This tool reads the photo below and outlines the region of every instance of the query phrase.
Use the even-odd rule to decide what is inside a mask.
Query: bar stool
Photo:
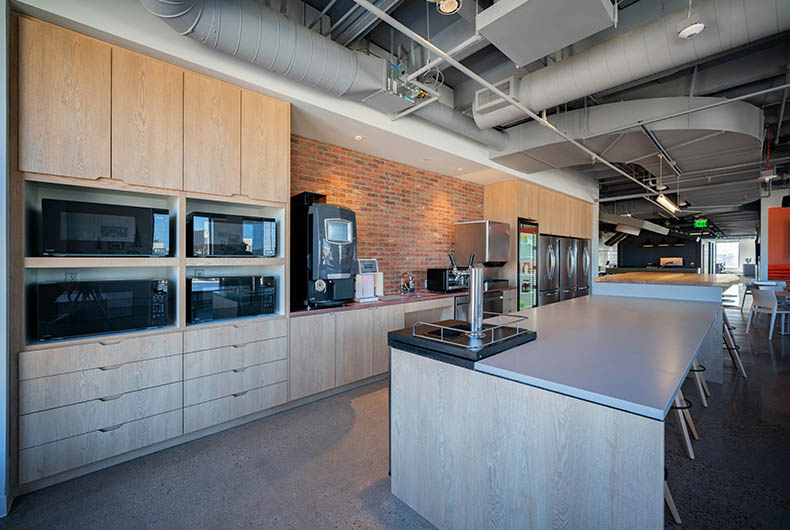
[[[665,467],[664,494],[664,499],[667,506],[673,519],[676,524],[682,524],[682,522],[672,496],[667,482],[668,472],[667,468]]]
[[[676,413],[676,418],[680,432],[683,445],[688,457],[693,460],[696,458],[691,443],[691,437],[698,441],[699,437],[689,410],[693,404],[683,396],[682,390],[678,389],[676,396],[675,394],[674,405],[670,408]]]
[[[705,366],[700,364],[696,358],[695,358],[689,371],[693,376],[698,392],[702,406],[706,408],[708,407],[707,397],[711,396],[703,373],[706,369]]]

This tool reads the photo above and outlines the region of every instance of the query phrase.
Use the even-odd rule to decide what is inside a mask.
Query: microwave
[[[275,277],[267,276],[232,276],[234,277],[195,278],[187,279],[187,291],[189,311],[189,322],[193,324],[211,321],[275,313],[276,302],[276,282]]]
[[[169,242],[170,230],[169,211],[164,209],[50,199],[42,199],[42,254],[46,256],[101,256],[105,255],[161,257],[169,255]]]
[[[445,293],[468,289],[468,275],[454,275],[452,269],[440,268],[427,269],[427,290],[432,291]]]
[[[277,252],[277,224],[276,219],[211,213],[193,212],[187,215],[187,252],[189,256],[198,257],[250,256],[257,257],[275,257]]]
[[[168,280],[117,280],[112,281],[55,282],[33,285],[31,300],[31,336],[40,341],[69,338],[87,335],[154,328],[166,326],[168,322]]]

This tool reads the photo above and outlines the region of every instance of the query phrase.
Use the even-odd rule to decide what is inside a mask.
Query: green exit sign
[[[695,219],[694,222],[694,227],[697,228],[706,228],[708,225],[708,220],[706,219]]]

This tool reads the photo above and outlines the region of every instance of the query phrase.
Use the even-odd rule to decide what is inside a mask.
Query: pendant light
[[[682,247],[686,246],[685,242],[683,239],[679,238],[678,237],[673,245],[673,246],[678,247]]]
[[[661,192],[656,199],[656,202],[671,213],[676,213],[681,209],[676,205],[665,195]]]
[[[452,15],[458,12],[462,6],[462,0],[434,0],[436,3],[436,8],[438,12],[442,15]]]
[[[651,240],[649,239],[647,239],[643,242],[642,247],[645,248],[652,248],[655,246]]]
[[[669,247],[670,245],[667,239],[666,238],[662,238],[658,243],[657,246],[660,247]]]

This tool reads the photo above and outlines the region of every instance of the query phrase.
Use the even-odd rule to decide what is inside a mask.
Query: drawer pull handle
[[[99,401],[106,402],[116,400],[122,397],[125,393],[120,393],[120,394],[109,396],[99,398]]]
[[[241,368],[233,369],[233,372],[237,373],[241,373],[247,370],[249,368],[247,367],[243,367]]]
[[[249,343],[246,343],[242,344],[236,344],[232,345],[234,349],[235,348],[243,348],[249,345]]]
[[[122,341],[123,340],[119,340],[115,341],[100,341],[99,343],[103,346],[107,346],[120,344]]]
[[[121,367],[123,365],[121,364],[116,364],[118,365],[113,365],[101,367],[97,368],[102,371],[108,371],[115,370]]]
[[[245,391],[241,392],[232,394],[233,397],[240,397],[245,395],[250,391]]]
[[[105,428],[99,429],[100,432],[105,433],[113,431],[118,429],[124,425],[124,423],[122,423],[117,425]]]
[[[233,327],[237,329],[243,328],[247,326],[249,324],[245,323],[243,324],[233,324]]]

